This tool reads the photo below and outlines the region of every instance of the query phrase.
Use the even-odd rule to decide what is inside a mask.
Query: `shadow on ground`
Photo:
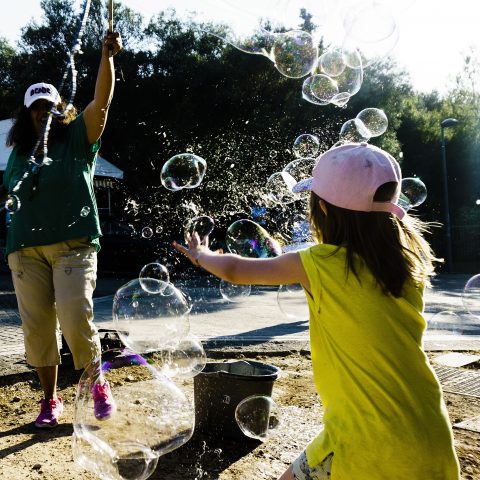
[[[150,478],[152,480],[194,480],[198,479],[207,480],[211,480],[218,479],[220,473],[241,458],[245,456],[259,446],[261,442],[253,441],[237,442],[230,440],[224,440],[206,435],[200,432],[195,432],[189,442],[180,448],[164,456],[160,457],[157,468]]]

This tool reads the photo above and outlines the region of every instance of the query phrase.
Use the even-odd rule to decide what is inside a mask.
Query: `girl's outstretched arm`
[[[239,284],[275,285],[300,283],[310,292],[310,285],[299,256],[296,252],[287,253],[274,258],[262,259],[245,258],[232,254],[225,254],[211,251],[208,247],[208,237],[205,237],[201,243],[198,234],[194,233],[191,237],[187,235],[185,238],[187,246],[180,245],[176,242],[173,243],[174,248],[185,255],[195,265],[203,268],[218,277],[232,283]]]

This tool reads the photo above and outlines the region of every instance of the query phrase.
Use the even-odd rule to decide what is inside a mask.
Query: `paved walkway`
[[[222,350],[227,354],[230,349],[260,352],[309,350],[308,324],[305,306],[302,315],[289,317],[284,312],[302,312],[302,297],[294,293],[283,292],[279,295],[277,288],[253,288],[252,293],[241,302],[231,303],[224,301],[220,294],[217,280],[204,281],[180,285],[176,285],[192,298],[194,306],[190,318],[191,332],[202,340],[207,350]],[[462,293],[463,287],[470,276],[466,275],[441,275],[436,280],[433,288],[427,292],[425,314],[427,320],[442,311],[454,311],[461,316],[461,321],[469,323],[468,335],[448,334],[425,334],[425,349],[430,350],[480,350],[480,320],[464,314],[462,302]],[[24,361],[23,338],[15,298],[7,277],[0,279],[0,343],[0,377],[22,373],[30,371]],[[128,280],[105,278],[98,281],[97,292],[103,295],[94,299],[95,321],[100,329],[113,329],[112,314],[113,295],[117,288]],[[202,287],[199,283],[210,284]]]

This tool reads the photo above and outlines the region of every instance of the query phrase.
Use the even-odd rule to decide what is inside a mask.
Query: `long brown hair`
[[[22,105],[17,111],[14,117],[15,120],[7,136],[6,142],[6,146],[17,146],[20,154],[30,155],[38,139],[30,114],[30,109]],[[77,116],[77,111],[74,106],[63,115],[59,117],[53,117],[49,134],[49,144],[54,141],[61,138],[65,135],[66,126],[74,120]],[[64,111],[67,104],[63,102],[57,105],[57,110]]]
[[[441,261],[435,257],[428,242],[423,238],[423,233],[428,232],[429,224],[407,214],[402,220],[387,212],[365,212],[349,210],[337,207],[325,201],[326,213],[321,209],[320,198],[311,191],[310,204],[310,222],[315,236],[319,242],[338,246],[333,255],[342,247],[346,247],[346,276],[350,271],[357,277],[359,263],[356,255],[361,257],[376,279],[384,293],[399,297],[406,279],[411,279],[416,286],[429,285],[429,279],[434,273],[434,262]],[[392,200],[397,185],[394,181],[381,186],[376,192],[374,200],[379,202]]]

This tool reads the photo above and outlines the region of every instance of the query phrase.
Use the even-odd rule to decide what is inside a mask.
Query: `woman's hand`
[[[103,39],[103,52],[109,56],[113,56],[123,49],[122,44],[122,39],[119,32],[107,32]]]
[[[193,232],[191,236],[187,231],[184,238],[187,245],[186,247],[177,243],[175,240],[173,243],[173,247],[178,251],[183,254],[196,266],[200,266],[199,257],[204,254],[214,254],[208,247],[209,240],[207,235],[201,241],[197,232]]]

